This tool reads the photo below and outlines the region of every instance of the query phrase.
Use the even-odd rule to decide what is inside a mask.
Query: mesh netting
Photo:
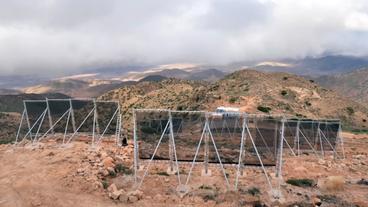
[[[203,137],[196,161],[200,162],[205,160],[205,145],[208,144],[208,162],[213,163],[220,163],[214,147],[211,136],[216,144],[221,162],[227,164],[235,164],[239,162],[240,149],[243,127],[243,117],[241,113],[223,114],[217,114],[213,113],[208,116],[208,129],[204,134],[204,129],[206,122],[206,113],[202,112],[171,112],[173,125],[173,133],[178,161],[193,161],[199,142],[203,133]],[[136,120],[139,159],[150,159],[161,137],[162,140],[154,158],[156,160],[169,160],[174,158],[169,146],[170,138],[169,111],[136,111]],[[247,117],[246,123],[252,138],[264,165],[275,165],[277,152],[280,138],[279,127],[280,120],[269,117],[255,117]],[[246,128],[244,128],[245,147],[242,162],[247,165],[261,165],[255,149]]]

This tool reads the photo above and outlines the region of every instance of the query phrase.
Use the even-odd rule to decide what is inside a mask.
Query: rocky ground
[[[0,145],[0,205],[5,207],[22,206],[368,206],[368,157],[366,149],[368,145],[368,135],[360,135],[344,134],[346,156],[346,160],[334,160],[331,154],[326,155],[325,159],[320,159],[310,152],[296,158],[286,151],[284,156],[283,177],[285,182],[281,184],[282,198],[278,201],[273,200],[264,176],[258,168],[246,167],[239,183],[239,192],[232,191],[234,185],[236,166],[226,166],[226,172],[230,179],[230,190],[226,190],[225,181],[221,170],[215,165],[210,166],[212,176],[201,176],[202,164],[196,164],[189,182],[190,190],[186,195],[179,195],[176,190],[178,176],[167,174],[167,163],[161,162],[156,162],[151,166],[148,174],[139,190],[134,189],[134,178],[132,168],[132,158],[133,146],[115,147],[114,142],[104,142],[97,149],[93,149],[86,141],[80,140],[65,148],[60,148],[57,141],[51,140],[41,143],[38,147],[22,146]],[[184,182],[189,172],[189,164],[180,164],[181,181]],[[273,188],[277,186],[273,168],[267,168],[268,175],[272,178]],[[148,166],[147,162],[142,162],[143,169]],[[143,175],[144,171],[139,171],[139,177]]]

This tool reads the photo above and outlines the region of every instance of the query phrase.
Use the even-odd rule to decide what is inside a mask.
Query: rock
[[[51,151],[51,152],[48,153],[47,156],[54,156],[55,154],[55,153]]]
[[[108,167],[107,170],[109,173],[115,173],[115,169],[111,167]]]
[[[113,200],[117,200],[119,197],[119,196],[123,194],[123,191],[121,190],[116,190],[116,191],[109,193],[110,198],[115,199]]]
[[[138,199],[142,199],[143,197],[143,192],[139,190],[134,190],[136,191],[132,191],[128,193],[128,196],[134,196],[138,198]]]
[[[131,203],[137,202],[139,200],[138,197],[134,196],[135,195],[131,195],[129,196],[128,197],[128,201]]]
[[[325,165],[326,163],[326,161],[322,159],[319,159],[318,162],[319,165]]]
[[[124,157],[116,155],[115,158],[118,163],[120,163],[124,162],[125,158],[124,160]]]
[[[128,202],[128,198],[127,194],[123,193],[119,196],[119,201],[123,202],[125,202],[123,203]]]
[[[78,170],[77,168],[77,173],[80,174],[84,173],[84,169],[80,168]]]
[[[115,184],[114,183],[112,184],[107,188],[108,192],[112,193],[113,192],[118,191],[118,190]]]
[[[161,194],[157,194],[154,196],[154,200],[157,201],[163,201],[164,199],[164,198]]]
[[[113,158],[109,157],[105,157],[107,158],[104,158],[102,162],[103,162],[103,165],[106,169],[110,167],[112,168],[116,167],[115,166]]]
[[[322,202],[321,199],[320,199],[316,197],[315,196],[312,200],[313,205],[316,206],[321,206]]]

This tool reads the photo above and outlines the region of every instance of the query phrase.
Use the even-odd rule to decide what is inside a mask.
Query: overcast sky
[[[222,64],[238,61],[289,58],[299,58],[307,56],[317,56],[323,54],[344,54],[362,56],[368,55],[368,1],[364,0],[205,0],[133,0],[129,1],[121,0],[0,0],[0,74],[7,74],[23,72],[32,73],[68,71],[110,65],[185,63]]]

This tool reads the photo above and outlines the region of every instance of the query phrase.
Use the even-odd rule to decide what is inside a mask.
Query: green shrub
[[[285,90],[282,90],[281,93],[282,96],[285,96],[289,93]]]
[[[198,188],[201,189],[209,189],[207,190],[212,189],[212,187],[207,185],[202,185]]]
[[[254,187],[253,187],[249,189],[248,190],[247,192],[252,195],[255,196],[260,194],[260,190],[258,188]]]
[[[312,105],[309,101],[305,101],[305,105],[310,106]]]
[[[115,171],[109,171],[109,176],[113,177],[117,177],[115,176],[117,175]]]
[[[314,185],[314,181],[310,179],[289,179],[285,182],[291,185],[302,187],[312,187]]]
[[[346,109],[349,115],[353,115],[355,112],[353,108],[351,107],[347,107]]]
[[[109,183],[105,180],[104,180],[101,182],[104,189],[107,189],[109,185]]]
[[[271,108],[266,106],[258,106],[257,109],[262,112],[267,113],[269,113],[271,110]]]
[[[283,77],[283,80],[288,80],[288,77],[284,76],[286,77]]]
[[[229,98],[228,102],[229,100],[229,103],[234,103],[239,99],[235,97],[230,97],[232,98]]]
[[[170,175],[166,172],[162,171],[163,172],[158,172],[155,174],[162,176],[168,176]]]
[[[128,174],[127,175],[133,174],[132,170],[120,163],[119,163],[115,166],[115,171],[118,173]]]

